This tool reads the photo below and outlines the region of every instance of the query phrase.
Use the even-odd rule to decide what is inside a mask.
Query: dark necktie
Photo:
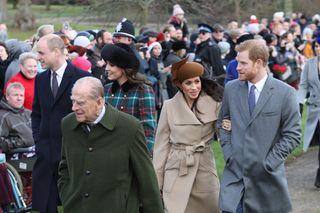
[[[255,87],[253,84],[250,88],[248,99],[248,102],[250,115],[252,115],[253,112],[255,107],[256,102],[255,93]]]
[[[94,124],[90,123],[91,124],[83,123],[81,126],[83,130],[84,130],[86,134],[89,134]]]
[[[55,99],[58,89],[58,85],[57,76],[56,72],[52,72],[52,83],[51,81],[52,85],[52,92]]]

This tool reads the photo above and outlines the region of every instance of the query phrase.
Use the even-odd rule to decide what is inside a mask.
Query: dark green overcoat
[[[144,213],[159,213],[163,211],[158,185],[152,163],[147,151],[146,142],[142,127],[139,121],[133,117],[117,110],[110,105],[106,105],[106,112],[101,121],[92,128],[91,132],[86,133],[77,121],[74,113],[70,114],[63,119],[62,124],[63,142],[62,149],[62,159],[59,166],[59,177],[58,186],[61,199],[65,213],[87,213],[91,212],[130,213],[139,213],[139,203],[143,204],[143,209]]]

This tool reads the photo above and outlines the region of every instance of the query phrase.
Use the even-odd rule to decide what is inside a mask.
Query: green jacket
[[[133,117],[117,110],[110,105],[106,105],[106,113],[100,122],[91,128],[91,132],[87,134],[77,121],[74,112],[63,118],[62,125],[63,142],[62,149],[62,159],[59,166],[59,176],[58,186],[61,199],[65,213],[85,213],[94,212],[127,213],[135,213],[139,212],[139,204],[143,204],[143,213],[162,213],[163,211],[158,185],[152,163],[147,151],[146,142],[142,127],[139,121]]]

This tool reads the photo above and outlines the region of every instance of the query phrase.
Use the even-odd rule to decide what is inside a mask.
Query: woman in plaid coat
[[[144,76],[138,73],[139,65],[139,61],[134,54],[128,45],[119,43],[120,44],[106,44],[102,50],[101,56],[107,64],[106,69],[108,79],[113,81],[105,86],[105,101],[109,103],[121,111],[130,114],[140,120],[144,128],[144,132],[147,139],[147,146],[150,153],[152,155],[156,125],[156,115],[154,91]]]

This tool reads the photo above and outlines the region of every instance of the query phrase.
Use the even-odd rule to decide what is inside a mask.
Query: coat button
[[[89,196],[89,193],[85,193],[84,196],[86,198],[90,197]]]
[[[88,149],[89,152],[92,152],[93,150],[92,146],[91,148],[90,146]]]
[[[91,171],[90,170],[86,170],[85,174],[86,172],[86,175],[90,175],[91,173]]]
[[[122,105],[120,108],[121,110],[125,108],[123,107]]]

